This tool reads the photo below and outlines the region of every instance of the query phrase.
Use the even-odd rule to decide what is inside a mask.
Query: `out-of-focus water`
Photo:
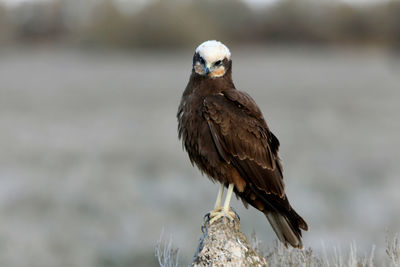
[[[203,215],[213,208],[218,186],[210,182],[191,166],[177,139],[175,114],[181,95],[190,74],[192,51],[170,51],[125,53],[76,51],[68,49],[49,49],[45,47],[34,49],[0,49],[0,266],[155,266],[153,249],[162,231],[167,238],[172,236],[174,245],[181,249],[181,261],[187,264],[196,247]],[[270,127],[280,140],[287,192],[293,206],[309,223],[310,231],[304,234],[304,244],[320,251],[322,240],[326,247],[340,246],[345,250],[353,240],[367,253],[373,244],[377,244],[377,252],[382,254],[386,228],[391,232],[400,232],[400,69],[398,60],[380,51],[326,50],[311,48],[233,48],[233,75],[237,88],[249,92],[260,106]],[[251,209],[246,211],[239,200],[231,203],[241,216],[242,230],[249,235],[254,230],[265,244],[271,243],[275,237],[263,215]]]

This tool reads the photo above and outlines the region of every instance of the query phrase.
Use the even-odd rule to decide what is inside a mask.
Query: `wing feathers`
[[[235,90],[230,90],[221,94],[209,96],[204,99],[204,115],[207,120],[213,140],[220,155],[225,161],[234,165],[238,170],[240,174],[247,182],[254,183],[259,189],[269,193],[273,193],[283,197],[284,193],[284,186],[279,159],[277,155],[279,142],[275,136],[270,132],[260,111],[254,101],[245,93]]]
[[[219,139],[218,135],[214,134],[216,133],[216,131],[213,124],[212,124],[208,118],[207,119],[208,125],[209,125],[212,137],[215,144],[219,153],[224,160],[229,163],[230,163],[230,157],[224,152],[226,151],[225,148],[222,147],[222,144],[220,140]]]

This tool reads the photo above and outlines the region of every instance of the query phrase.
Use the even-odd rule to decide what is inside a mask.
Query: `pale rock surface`
[[[266,260],[253,250],[247,238],[240,230],[240,224],[237,218],[233,221],[226,217],[222,217],[210,225],[208,216],[206,216],[202,229],[203,235],[199,242],[198,248],[194,256],[191,266],[195,267],[206,266],[223,266],[227,267],[248,266],[267,266]]]

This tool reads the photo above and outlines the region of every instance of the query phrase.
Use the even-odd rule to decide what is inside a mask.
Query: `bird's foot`
[[[235,212],[230,210],[230,209],[227,210],[221,207],[213,210],[209,213],[209,219],[210,217],[209,223],[210,225],[217,221],[219,219],[223,217],[226,217],[233,221],[235,220],[236,214]]]

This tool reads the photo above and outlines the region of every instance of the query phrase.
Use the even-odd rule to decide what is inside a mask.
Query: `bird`
[[[291,207],[285,192],[285,185],[283,179],[283,169],[278,153],[280,143],[278,139],[270,130],[259,107],[249,94],[236,89],[232,79],[232,64],[231,53],[227,46],[216,40],[210,40],[202,43],[197,47],[194,54],[191,74],[187,85],[182,95],[177,114],[178,126],[178,137],[182,142],[183,149],[187,152],[191,163],[196,166],[212,181],[220,184],[214,209],[209,214],[211,223],[222,217],[234,218],[234,214],[230,207],[230,202],[233,192],[241,200],[246,208],[250,205],[263,213],[266,217],[279,240],[287,247],[302,248],[302,230],[308,231],[308,226],[304,219]],[[225,187],[228,187],[225,200],[222,206],[222,198]]]

